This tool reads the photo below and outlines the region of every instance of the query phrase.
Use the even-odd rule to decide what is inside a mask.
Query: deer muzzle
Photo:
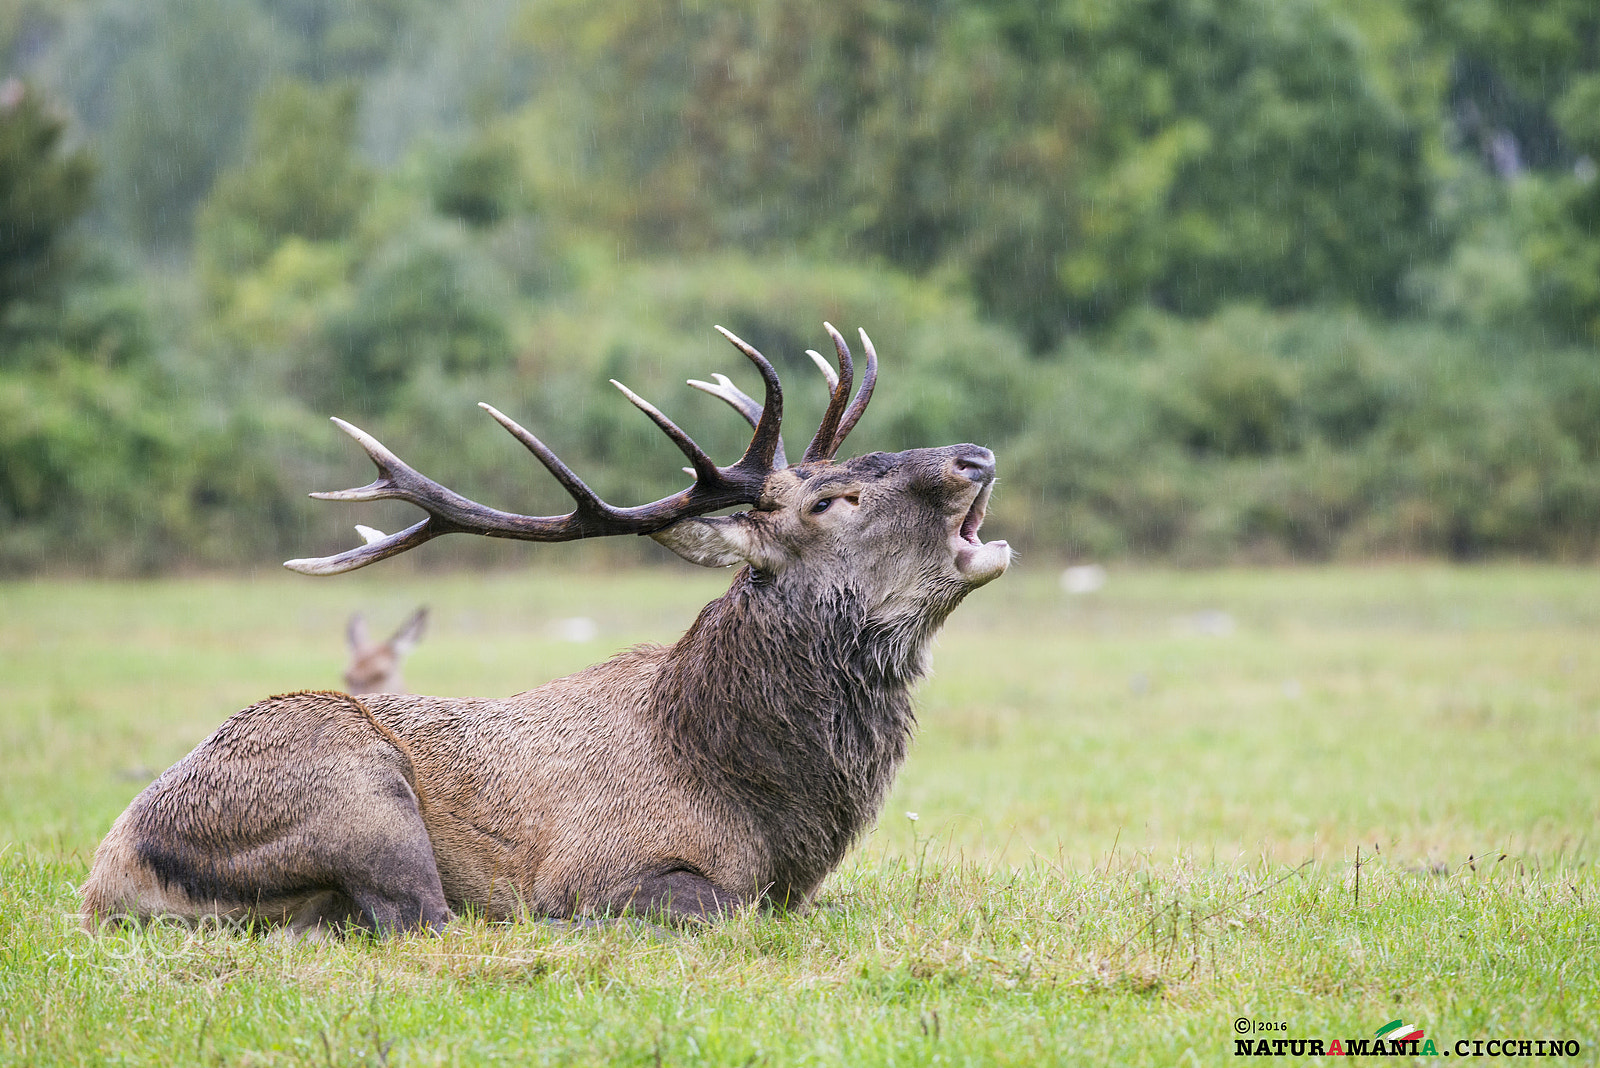
[[[1001,540],[985,543],[978,537],[995,480],[995,461],[993,452],[981,446],[964,446],[949,462],[951,472],[973,484],[967,510],[955,521],[949,540],[955,568],[973,587],[992,581],[1008,568],[1012,552],[1007,542]]]

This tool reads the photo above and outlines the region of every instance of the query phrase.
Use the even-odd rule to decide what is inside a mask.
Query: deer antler
[[[549,542],[628,533],[650,533],[678,520],[735,505],[757,502],[768,477],[779,467],[775,459],[781,446],[782,390],[776,371],[758,351],[719,325],[716,329],[754,364],[764,380],[765,404],[757,407],[753,436],[740,460],[728,467],[718,467],[692,439],[653,406],[613,380],[619,389],[663,430],[691,462],[696,482],[681,492],[646,505],[621,509],[603,501],[534,435],[488,404],[479,404],[538,458],[575,501],[574,511],[562,516],[533,517],[500,511],[472,501],[418,473],[366,432],[336,417],[333,422],[361,444],[378,468],[378,478],[367,486],[341,491],[311,493],[316,499],[350,501],[400,499],[421,507],[428,516],[402,532],[377,538],[360,547],[330,557],[289,560],[284,566],[301,573],[315,575],[345,573],[406,551],[446,533],[462,532],[512,539]]]
[[[857,329],[867,358],[867,365],[862,376],[861,384],[839,422],[830,444],[821,458],[832,459],[864,413],[875,388],[878,370],[878,357],[874,346],[863,327]],[[841,356],[841,364],[847,362],[849,354],[843,340],[832,327],[827,326]]]
[[[843,401],[849,394],[853,369],[850,351],[844,339],[831,324],[823,323],[835,344],[842,374],[836,373],[821,354],[813,350],[806,350],[826,378],[831,395],[829,407],[817,432],[803,457],[802,462],[833,458],[849,433],[859,420],[869,402],[876,383],[878,361],[874,346],[863,329],[859,331],[868,359],[861,386],[847,409]],[[718,373],[712,376],[716,383],[690,379],[687,384],[724,401],[741,414],[755,428],[763,414],[763,406],[741,390],[725,375]],[[787,466],[780,441],[774,463],[780,468]],[[828,444],[825,449],[820,444],[825,440]]]

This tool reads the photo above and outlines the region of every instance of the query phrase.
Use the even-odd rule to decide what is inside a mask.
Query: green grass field
[[[1113,571],[1102,592],[1069,598],[1048,569],[1023,567],[972,596],[947,627],[920,695],[921,735],[881,820],[804,916],[752,914],[674,938],[631,925],[579,930],[460,921],[442,937],[316,945],[158,927],[90,938],[75,928],[73,891],[99,838],[138,789],[236,709],[270,692],[338,685],[344,616],[360,607],[381,630],[423,601],[433,606],[433,629],[406,672],[416,692],[501,695],[527,688],[641,640],[671,640],[726,577],[676,570],[425,576],[399,569],[320,581],[291,576],[117,584],[60,581],[0,585],[0,1064],[452,1065],[457,1064],[1237,1064],[1235,1019],[1285,1024],[1248,1038],[1364,1039],[1395,1018],[1424,1028],[1441,1053],[1489,1039],[1578,1041],[1580,1052],[1560,1063],[1596,1063],[1600,1016],[1600,571],[1508,566],[1201,572]],[[593,619],[598,638],[563,642],[559,619]]]

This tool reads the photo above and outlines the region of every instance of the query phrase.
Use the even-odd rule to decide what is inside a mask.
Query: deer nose
[[[981,446],[963,446],[961,451],[953,458],[952,463],[955,472],[975,482],[986,483],[994,479],[995,473],[995,458],[991,450]]]

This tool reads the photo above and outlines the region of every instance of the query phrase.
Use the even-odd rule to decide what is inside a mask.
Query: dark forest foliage
[[[17,78],[0,83],[0,324],[10,318],[20,304],[53,302],[59,295],[57,289],[72,260],[71,226],[88,206],[95,172],[87,151],[66,149],[63,143],[66,121],[47,106],[39,94]]]

